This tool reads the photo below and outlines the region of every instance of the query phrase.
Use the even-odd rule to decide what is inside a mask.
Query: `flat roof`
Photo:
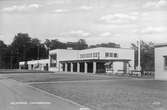
[[[154,48],[165,47],[167,46],[167,43],[161,43],[154,45]]]
[[[64,62],[89,62],[94,61],[98,62],[99,61],[103,62],[110,61],[132,61],[129,59],[86,59],[82,60],[68,60],[58,61],[63,63]]]
[[[68,49],[53,49],[49,51],[51,53],[59,50],[63,50],[67,51],[65,50],[70,51],[81,51],[85,50],[98,49],[102,49],[100,48],[104,49],[102,48],[107,49],[111,49],[122,50],[120,49],[124,50],[122,49],[129,50],[135,50],[131,48],[121,48],[107,47],[95,47],[93,48],[88,48],[80,50]]]
[[[94,47],[92,48],[82,49],[85,50],[97,48],[104,48],[109,49],[107,48],[114,49],[123,49],[134,50],[133,48],[118,48],[114,47],[116,48],[112,47]]]

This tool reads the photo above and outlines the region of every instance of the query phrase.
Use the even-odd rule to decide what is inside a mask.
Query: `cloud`
[[[143,5],[143,7],[148,8],[156,7],[154,8],[158,7],[165,6],[167,5],[167,0],[160,0],[156,1],[150,1]]]
[[[69,33],[72,34],[76,34],[82,36],[89,36],[91,34],[82,30],[73,30]]]
[[[67,12],[69,11],[66,9],[57,9],[52,12],[58,13],[62,13]]]
[[[134,16],[138,16],[139,14],[139,12],[136,11],[129,13]]]
[[[90,10],[94,7],[88,6],[84,5],[86,6],[81,6],[80,9],[83,10]]]
[[[38,8],[42,5],[36,4],[31,4],[27,7],[32,8]]]
[[[111,33],[109,32],[104,32],[106,33],[101,33],[100,36],[106,37],[107,36],[111,36]]]
[[[141,33],[146,34],[159,33],[163,32],[167,30],[165,27],[154,27],[150,26],[148,27],[147,27],[142,30],[141,29]]]
[[[4,38],[5,36],[2,34],[0,34],[0,38]]]
[[[25,5],[18,6],[14,5],[14,6],[3,8],[2,11],[8,11],[6,12],[16,11],[20,11],[24,9],[25,9]]]
[[[108,23],[120,23],[126,21],[132,20],[136,20],[137,19],[137,15],[136,14],[138,13],[126,14],[121,13],[117,13],[115,14],[111,14],[100,17],[102,18],[99,19]]]
[[[27,5],[23,4],[25,5],[15,5],[8,7],[3,8],[2,11],[8,12],[19,11],[26,11],[30,9],[36,9],[40,7],[42,5],[37,4],[33,4]]]
[[[47,5],[51,5],[58,4],[62,4],[67,3],[65,1],[61,0],[57,1],[52,1],[47,3]]]

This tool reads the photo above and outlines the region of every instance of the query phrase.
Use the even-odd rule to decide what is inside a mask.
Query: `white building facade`
[[[49,53],[49,71],[53,71],[70,72],[75,72],[94,73],[116,73],[120,72],[124,73],[128,73],[129,71],[134,69],[134,51],[133,49],[115,48],[111,48],[99,47],[97,48],[85,49],[85,50],[59,49],[51,50]]]
[[[155,46],[155,79],[158,80],[167,80],[167,44],[159,44]]]

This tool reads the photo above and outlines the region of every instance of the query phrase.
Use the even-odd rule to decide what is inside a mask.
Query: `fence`
[[[133,76],[142,77],[154,77],[154,73],[155,75],[154,71],[144,71],[132,70],[129,74],[129,76]]]
[[[145,76],[149,77],[153,77],[155,73],[154,71],[143,71],[142,75]]]

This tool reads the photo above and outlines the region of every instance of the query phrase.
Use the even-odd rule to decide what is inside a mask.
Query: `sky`
[[[76,41],[82,38],[86,40],[89,45],[93,44],[102,43],[112,42],[119,43],[123,47],[130,47],[130,43],[135,43],[139,40],[143,40],[147,42],[162,43],[167,42],[167,0],[0,0],[0,40],[3,40],[6,44],[10,44],[12,42],[15,35],[20,32],[23,33],[27,33],[33,38],[38,38],[42,42],[46,39],[57,39],[63,42]]]

